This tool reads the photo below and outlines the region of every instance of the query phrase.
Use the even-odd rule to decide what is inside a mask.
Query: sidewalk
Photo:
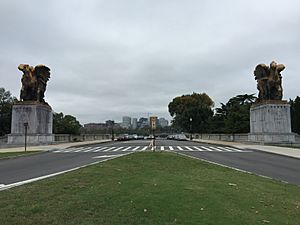
[[[70,147],[88,144],[95,144],[100,143],[109,142],[112,140],[110,139],[107,139],[103,140],[88,141],[82,142],[76,142],[64,143],[48,145],[32,146],[27,146],[27,151],[47,151],[53,149],[59,148],[62,149]],[[0,148],[0,153],[9,152],[24,152],[25,150],[24,146],[20,147],[6,148]]]
[[[292,157],[300,159],[300,148],[281,147],[277,146],[270,146],[254,144],[246,144],[235,142],[220,141],[212,140],[197,139],[193,139],[193,141],[204,143],[212,144],[216,144],[232,146],[243,149],[252,149],[266,152],[276,154]]]

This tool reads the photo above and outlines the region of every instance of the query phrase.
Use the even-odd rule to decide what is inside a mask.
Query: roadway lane
[[[30,155],[24,156],[8,159],[0,159],[0,185],[7,185],[18,182],[25,181],[31,179],[53,174],[56,173],[87,165],[93,163],[105,160],[109,158],[116,157],[117,155],[122,156],[125,152],[101,152],[94,154],[88,152],[84,153],[70,154],[56,154],[52,151],[47,152],[43,152]]]

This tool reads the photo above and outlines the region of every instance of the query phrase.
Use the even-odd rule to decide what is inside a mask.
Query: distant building
[[[138,122],[138,128],[143,128],[147,126],[149,126],[149,122],[148,118],[141,117]]]
[[[168,120],[167,120],[164,118],[159,118],[158,120],[158,124],[162,127],[167,127],[169,124]]]
[[[107,129],[107,125],[104,123],[87,123],[89,124],[84,124],[84,129],[89,130],[87,131],[96,130],[103,130]]]
[[[132,129],[137,129],[137,118],[133,118],[132,121]]]
[[[131,128],[131,118],[132,117],[124,116],[122,118],[122,126],[121,124],[122,128],[126,128],[127,129]]]

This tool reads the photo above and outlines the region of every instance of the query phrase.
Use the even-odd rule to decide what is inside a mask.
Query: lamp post
[[[25,153],[27,149],[27,137],[28,123],[26,122],[24,123],[25,137]]]
[[[114,122],[112,119],[111,124],[111,136],[113,142],[114,140]]]
[[[189,120],[190,122],[190,140],[192,140],[192,120],[193,120],[190,116]]]

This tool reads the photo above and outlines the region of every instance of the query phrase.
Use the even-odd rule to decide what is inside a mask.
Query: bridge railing
[[[80,142],[83,141],[87,141],[102,140],[111,139],[111,135],[109,134],[83,134],[79,135],[65,134],[54,134],[54,142],[57,143],[72,142],[76,142],[76,141]]]
[[[248,140],[248,135],[247,133],[243,133],[225,134],[208,134],[204,133],[206,134],[193,134],[193,137],[196,139],[212,140],[221,141],[241,142],[247,142]]]

